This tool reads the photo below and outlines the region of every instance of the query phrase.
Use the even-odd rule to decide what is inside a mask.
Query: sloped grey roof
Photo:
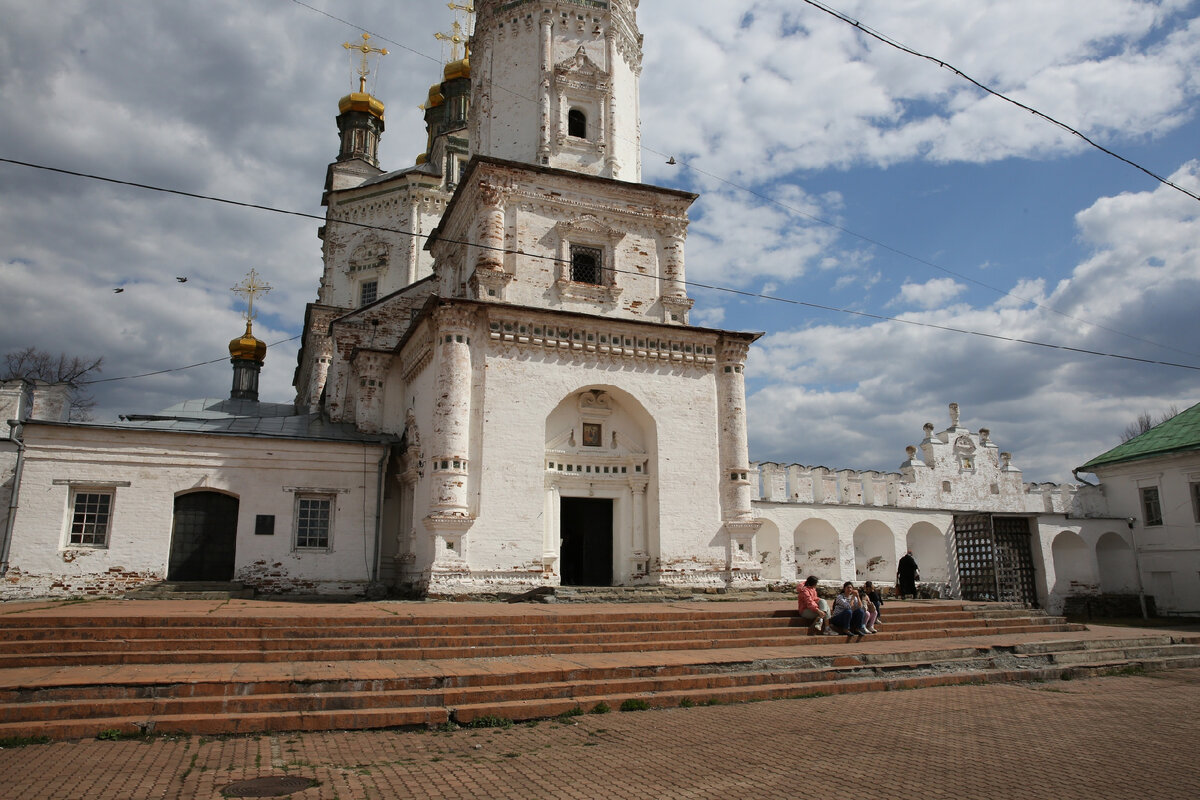
[[[137,414],[123,415],[120,423],[98,424],[78,423],[82,426],[208,434],[232,435],[353,442],[383,442],[396,441],[400,438],[392,435],[373,435],[360,432],[353,425],[331,422],[319,413],[297,414],[291,404],[272,403],[214,398],[203,398],[184,401],[155,414]]]

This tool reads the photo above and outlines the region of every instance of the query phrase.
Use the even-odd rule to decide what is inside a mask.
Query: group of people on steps
[[[876,626],[882,623],[880,616],[883,605],[882,595],[870,580],[865,582],[861,588],[856,588],[852,581],[845,582],[840,592],[835,596],[832,608],[817,593],[818,577],[811,575],[797,588],[800,617],[808,622],[810,633],[822,633],[826,635],[846,635],[859,636],[877,633]],[[919,571],[912,552],[908,551],[898,564],[896,589],[901,599],[909,595],[916,599],[916,582],[919,578]]]

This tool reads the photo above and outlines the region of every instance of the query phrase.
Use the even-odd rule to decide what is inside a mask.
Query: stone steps
[[[1101,643],[1069,640],[1083,629],[1037,612],[971,608],[949,603],[935,607],[892,607],[880,635],[864,637],[810,637],[792,609],[615,608],[553,614],[472,612],[372,618],[343,614],[341,618],[171,615],[98,617],[13,616],[0,620],[0,736],[88,737],[103,731],[213,734],[470,723],[489,718],[532,719],[638,700],[652,707],[775,698],[1054,675],[1140,664],[1148,668],[1200,659],[1200,637],[1186,644],[1166,636],[1130,636]],[[1063,641],[967,645],[969,638],[1062,635]]]

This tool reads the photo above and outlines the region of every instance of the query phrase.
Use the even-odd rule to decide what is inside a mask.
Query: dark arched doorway
[[[167,580],[176,581],[232,581],[234,570],[235,548],[239,502],[237,498],[217,492],[206,491],[180,495],[175,499],[173,531]]]

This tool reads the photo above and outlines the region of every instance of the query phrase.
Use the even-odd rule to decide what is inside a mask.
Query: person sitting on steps
[[[864,627],[865,616],[862,603],[851,581],[845,581],[842,590],[835,598],[832,615],[828,624],[843,635],[860,636],[867,633]]]
[[[802,619],[808,621],[808,631],[809,635],[821,632],[822,627],[826,627],[825,634],[832,634],[824,624],[829,615],[829,607],[827,601],[818,597],[816,589],[819,579],[815,576],[811,575],[806,578],[805,582],[797,587],[799,615]]]

